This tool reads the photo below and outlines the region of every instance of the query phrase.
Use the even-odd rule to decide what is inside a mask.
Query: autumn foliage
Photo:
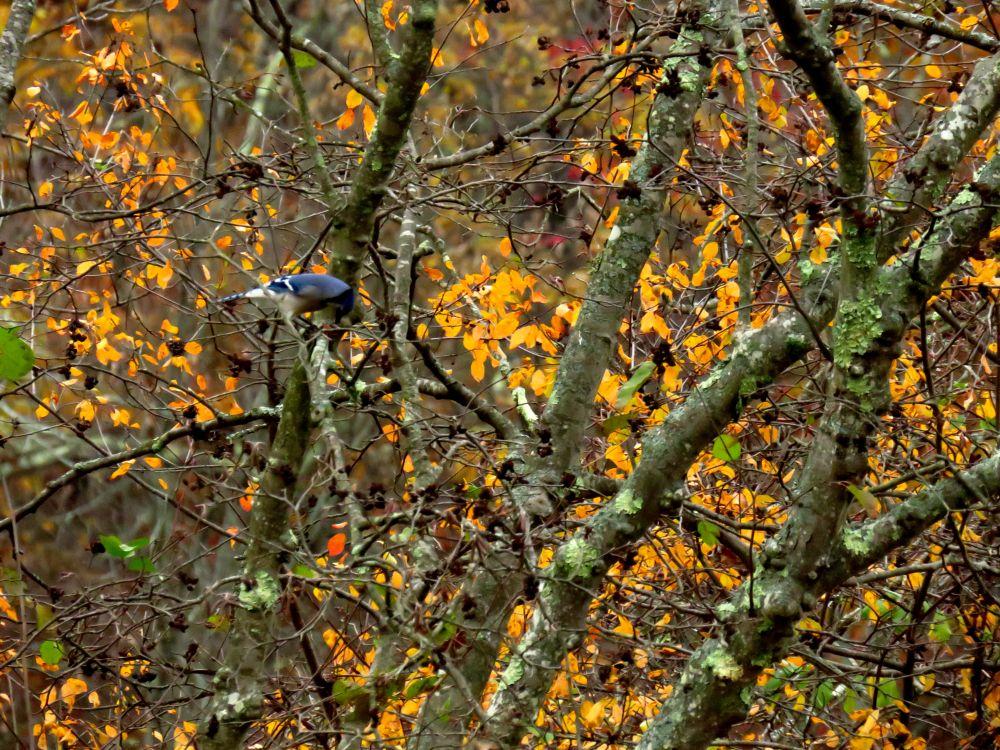
[[[838,0],[526,3],[521,0],[22,2],[0,11],[0,94],[14,82],[0,128],[0,748],[593,748],[994,748],[1000,739],[1000,560],[998,552],[1000,346],[1000,30],[993,6]],[[219,305],[217,299],[288,273],[336,273],[359,292],[353,316],[284,318],[264,301]]]

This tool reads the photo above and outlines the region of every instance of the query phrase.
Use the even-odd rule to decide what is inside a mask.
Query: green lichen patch
[[[870,542],[864,533],[857,529],[849,529],[844,530],[842,536],[842,540],[845,548],[852,553],[858,555],[862,555],[868,552]]]
[[[509,664],[502,674],[500,680],[500,690],[518,682],[524,675],[524,661],[515,655]]]
[[[253,585],[242,584],[238,598],[241,605],[247,610],[257,612],[269,610],[277,603],[280,595],[280,587],[276,577],[265,571],[260,571],[253,576]]]
[[[614,505],[617,510],[628,515],[633,515],[641,510],[642,506],[642,498],[629,488],[624,488],[616,497]]]
[[[586,578],[590,576],[600,559],[599,551],[580,538],[573,538],[563,547],[559,561],[560,566],[569,578]]]
[[[842,369],[848,368],[853,358],[863,354],[867,351],[871,343],[879,334],[878,323],[882,316],[882,310],[870,299],[846,300],[839,305],[834,333],[834,342],[833,351],[835,364]]]
[[[733,680],[739,679],[743,673],[743,669],[736,661],[729,651],[725,648],[719,647],[707,656],[705,663],[707,667],[722,679]]]
[[[855,227],[851,227],[845,233],[840,246],[842,257],[852,266],[855,273],[873,272],[878,266],[874,239],[870,234],[860,231]]]

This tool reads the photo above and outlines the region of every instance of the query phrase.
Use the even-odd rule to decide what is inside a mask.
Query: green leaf
[[[150,541],[148,538],[140,538],[127,543],[122,541],[117,535],[100,535],[99,539],[107,554],[120,559],[127,559],[132,557],[139,550],[149,545]]]
[[[894,705],[896,701],[900,699],[899,687],[897,681],[893,679],[886,678],[880,681],[876,689],[876,695],[875,708],[882,708]]]
[[[618,393],[615,405],[616,409],[623,409],[637,392],[651,376],[655,370],[655,364],[651,361],[646,361],[639,365],[635,370],[630,378],[621,388]]]
[[[301,70],[309,69],[316,66],[317,60],[310,54],[301,50],[293,50],[292,56],[295,67]]]
[[[24,594],[25,590],[24,582],[20,574],[16,569],[10,568],[0,568],[0,585],[6,594],[12,596],[20,596]]]
[[[125,543],[121,545],[123,550],[125,551],[128,556],[133,555],[139,550],[149,545],[150,541],[148,538],[138,538],[129,543]]]
[[[433,642],[438,645],[444,644],[453,638],[457,632],[458,627],[456,623],[452,621],[444,621],[436,628],[432,635]]]
[[[122,549],[122,543],[119,537],[115,535],[100,535],[99,540],[105,552],[113,557],[121,558],[123,559],[126,555]]]
[[[222,614],[212,614],[206,620],[206,624],[209,629],[225,632],[229,630],[230,623],[230,619],[226,616]]]
[[[404,695],[405,699],[412,699],[434,687],[442,679],[443,675],[433,675],[420,678],[413,681],[405,688]]]
[[[727,434],[721,434],[714,440],[712,448],[712,453],[715,458],[727,463],[738,460],[740,458],[742,450],[740,445],[736,438]]]
[[[605,435],[610,435],[619,430],[626,429],[629,425],[629,419],[627,415],[622,413],[614,413],[602,423],[602,429]]]
[[[715,524],[706,520],[702,520],[697,523],[697,529],[700,540],[709,547],[713,547],[718,543],[718,539],[720,528]]]
[[[52,640],[46,640],[40,644],[39,650],[39,654],[42,660],[47,664],[57,667],[65,655],[65,649],[60,641]]]
[[[144,556],[130,558],[127,565],[129,570],[143,574],[151,574],[155,573],[155,567],[151,559],[145,556]]]
[[[52,621],[54,614],[52,609],[46,605],[41,603],[36,603],[35,607],[36,615],[36,626],[39,631],[44,630],[47,625]]]
[[[950,618],[940,612],[936,612],[934,618],[929,634],[932,640],[936,642],[941,643],[949,641],[952,635],[952,630],[950,624]]]
[[[860,488],[850,483],[848,489],[857,502],[862,506],[869,516],[877,516],[880,510],[879,502],[869,489],[865,488]]]
[[[834,694],[834,683],[829,680],[825,680],[818,685],[813,695],[814,706],[821,709],[828,705]]]
[[[362,696],[366,693],[365,688],[354,683],[344,680],[336,680],[333,685],[331,691],[331,696],[334,701],[342,705]]]
[[[293,566],[292,573],[299,578],[310,579],[317,577],[317,572],[308,566],[301,564]]]
[[[31,371],[35,361],[35,355],[31,347],[17,336],[17,329],[0,328],[0,379],[11,381],[16,381]]]

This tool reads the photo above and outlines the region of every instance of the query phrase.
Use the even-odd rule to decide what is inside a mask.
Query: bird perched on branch
[[[354,291],[350,285],[338,278],[327,274],[304,273],[281,276],[260,287],[219,299],[218,303],[223,304],[245,299],[265,299],[274,302],[280,310],[289,315],[299,315],[331,307],[337,320],[350,313],[354,304]]]

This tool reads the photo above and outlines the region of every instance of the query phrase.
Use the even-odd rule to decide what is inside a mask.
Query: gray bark
[[[4,130],[10,106],[16,93],[15,71],[23,53],[23,49],[34,15],[36,4],[33,0],[13,0],[4,30],[0,36],[0,133]]]

